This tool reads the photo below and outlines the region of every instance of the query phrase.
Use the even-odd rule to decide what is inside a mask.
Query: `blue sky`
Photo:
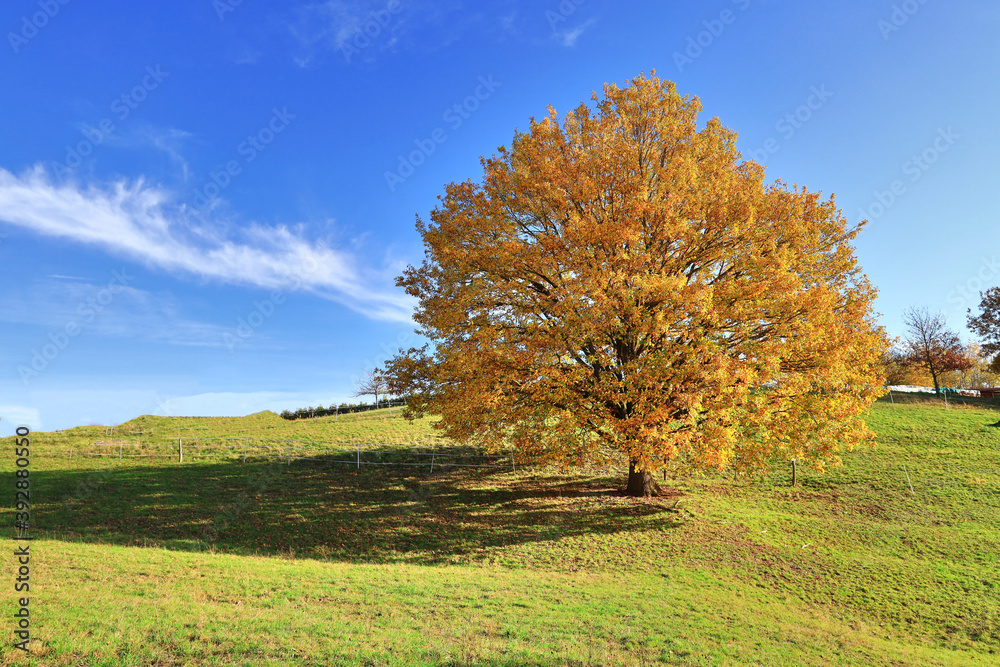
[[[257,0],[180,0],[170,3],[9,0],[0,11],[0,253],[6,284],[0,299],[0,435],[21,423],[47,430],[89,423],[115,424],[141,414],[182,415],[244,414],[349,400],[355,378],[399,347],[415,344],[409,299],[392,282],[404,266],[423,259],[414,216],[426,217],[446,183],[480,178],[479,155],[491,155],[552,104],[561,114],[589,99],[592,91],[652,70],[703,102],[703,121],[715,116],[738,133],[740,150],[768,166],[768,176],[834,194],[850,221],[871,220],[856,244],[861,264],[880,292],[877,307],[889,332],[901,335],[900,313],[909,304],[939,309],[965,338],[965,308],[978,305],[977,290],[1000,283],[1000,204],[996,198],[1000,149],[1000,5],[986,0],[849,0],[833,3],[726,0],[683,2],[397,0],[263,3]]]

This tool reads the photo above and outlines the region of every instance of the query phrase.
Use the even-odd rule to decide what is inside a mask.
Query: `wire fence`
[[[357,467],[378,465],[424,467],[431,469],[450,467],[508,469],[516,472],[517,464],[512,451],[489,453],[461,447],[439,447],[429,450],[415,451],[404,446],[392,447],[367,443],[340,445],[310,441],[254,439],[249,438],[233,439],[200,438],[185,442],[181,437],[175,442],[140,442],[121,440],[104,440],[93,442],[81,449],[70,448],[68,455],[71,459],[76,456],[119,459],[156,458],[172,459],[180,463],[193,459],[229,459],[243,462],[259,460],[284,460],[289,466],[293,460],[353,465]]]
[[[68,457],[93,457],[118,460],[149,458],[172,459],[179,463],[201,459],[231,460],[238,463],[272,461],[290,466],[296,460],[351,466],[359,471],[362,467],[381,466],[426,468],[431,472],[454,468],[504,470],[513,472],[538,469],[522,460],[518,463],[512,451],[489,453],[466,447],[436,447],[432,449],[417,450],[403,446],[392,447],[383,444],[355,443],[349,445],[305,441],[251,438],[199,438],[186,441],[179,437],[176,442],[132,442],[124,440],[104,440],[91,443],[80,450],[70,449]],[[929,492],[945,492],[990,478],[998,473],[995,468],[983,467],[949,474],[941,470],[904,469],[901,464],[897,481],[901,490]],[[768,471],[754,476],[755,481],[784,486],[792,484],[795,474],[791,462],[775,462]],[[614,476],[623,473],[621,466],[607,465],[587,468],[588,475]],[[810,469],[798,469],[799,484],[809,486],[815,475]],[[653,476],[659,484],[674,482],[673,474],[657,474]],[[727,471],[722,477],[728,477],[733,474]]]

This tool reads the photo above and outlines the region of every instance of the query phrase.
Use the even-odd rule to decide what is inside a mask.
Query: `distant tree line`
[[[974,314],[970,308],[967,317],[969,329],[981,339],[981,343],[971,341],[963,343],[958,334],[947,327],[943,313],[932,313],[925,307],[910,307],[903,314],[903,322],[907,330],[906,335],[884,354],[882,360],[884,376],[888,385],[906,385],[933,386],[937,394],[958,389],[980,389],[1000,386],[1000,288],[994,287],[981,294],[980,312]]]
[[[311,406],[293,411],[287,410],[282,411],[280,415],[283,419],[291,420],[320,417],[359,412],[377,409],[381,409],[392,406],[401,406],[406,404],[405,399],[380,400],[377,404],[359,403],[341,403],[337,405],[332,405],[324,408],[321,404],[315,407]]]

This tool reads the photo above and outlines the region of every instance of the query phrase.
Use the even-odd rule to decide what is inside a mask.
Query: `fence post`
[[[797,482],[797,459],[791,459],[792,469],[792,487],[796,486]]]
[[[244,465],[246,461],[247,450],[247,446],[245,442],[244,441],[243,454],[243,461]]]
[[[122,450],[123,444],[120,440],[119,447],[119,458],[121,461],[122,457]]]
[[[432,451],[432,458],[431,463],[430,470],[431,474],[433,471],[434,459],[435,455]]]
[[[73,458],[73,449],[71,446],[70,458]]]
[[[178,440],[178,460],[179,462],[183,462],[183,451],[182,440],[180,437]]]
[[[360,443],[358,443],[357,446],[357,469],[360,470]]]
[[[286,455],[287,461],[286,465],[290,465],[291,460],[290,451],[290,445],[286,444]]]

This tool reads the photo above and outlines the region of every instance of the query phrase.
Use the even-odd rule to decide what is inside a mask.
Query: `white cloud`
[[[570,31],[562,33],[562,41],[564,46],[569,47],[573,47],[581,35],[592,25],[596,22],[596,19],[592,18]]]
[[[294,59],[300,67],[308,66],[312,61],[317,49],[331,49],[338,52],[351,45],[351,40],[361,34],[366,21],[373,18],[372,12],[378,12],[385,17],[381,23],[376,20],[371,27],[374,37],[363,36],[364,43],[382,42],[387,37],[384,33],[395,15],[386,10],[385,3],[371,0],[359,1],[329,0],[325,2],[308,4],[297,11],[297,19],[289,24],[289,30],[303,52]]]
[[[13,434],[16,428],[22,425],[26,425],[33,430],[38,430],[41,426],[41,422],[39,411],[33,408],[16,405],[0,405],[0,421],[4,422],[0,431],[0,438]]]
[[[407,0],[397,3],[386,0],[325,0],[321,2],[310,2],[296,9],[293,16],[287,23],[287,29],[298,47],[294,60],[300,67],[307,67],[324,51],[337,52],[345,64],[376,61],[382,53],[426,52],[444,49],[475,29],[481,34],[503,35],[512,29],[514,18],[510,16],[499,17],[480,5],[472,9],[462,0]]]
[[[413,300],[389,287],[388,276],[359,267],[352,254],[306,238],[284,226],[251,225],[238,231],[240,238],[236,240],[223,222],[199,219],[185,205],[176,203],[169,191],[140,180],[130,183],[123,180],[104,187],[54,182],[40,166],[19,176],[0,168],[0,220],[45,235],[95,245],[115,254],[165,270],[268,289],[303,290],[342,304],[373,319],[410,322]]]

